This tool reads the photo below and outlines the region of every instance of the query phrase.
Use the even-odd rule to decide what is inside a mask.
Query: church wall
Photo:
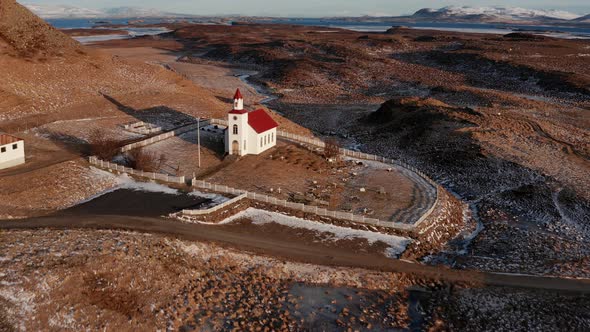
[[[255,154],[259,154],[275,146],[277,137],[276,128],[267,131],[261,134],[257,134],[253,129],[252,131],[256,134],[255,141]],[[268,134],[268,138],[267,140],[265,145],[264,143],[264,137],[267,136]],[[261,139],[262,138],[263,145],[262,146],[260,145]]]
[[[244,150],[244,139],[249,140],[249,130],[250,128],[248,124],[248,114],[247,113],[243,114],[228,114],[228,121],[226,145],[226,152],[232,155],[232,145],[234,141],[238,141],[240,150],[240,155],[245,155],[249,152]],[[234,124],[238,124],[238,135],[233,134],[233,128]],[[235,116],[238,120],[233,120]]]

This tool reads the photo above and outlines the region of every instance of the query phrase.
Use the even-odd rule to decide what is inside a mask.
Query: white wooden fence
[[[434,210],[439,201],[439,186],[425,174],[413,167],[400,161],[379,156],[341,148],[340,153],[344,156],[367,160],[371,160],[403,167],[417,174],[423,179],[434,187],[436,191],[436,199],[433,205],[413,224],[385,221],[351,213],[329,210],[315,206],[281,200],[274,197],[246,191],[222,185],[213,184],[203,181],[192,179],[192,185],[196,187],[240,196],[225,203],[207,210],[187,210],[189,214],[206,214],[222,208],[234,202],[238,198],[242,199],[242,196],[258,201],[318,215],[365,224],[402,230],[411,231],[424,222]],[[146,172],[103,161],[95,157],[90,157],[90,162],[95,165],[126,173],[161,181],[185,184],[185,176],[180,177],[170,176],[166,174]],[[132,149],[149,145],[192,130],[199,129],[197,124],[191,124],[160,135],[155,136],[139,142],[129,144],[121,148],[122,153]],[[319,148],[325,148],[325,142],[319,139],[293,134],[278,129],[277,136],[294,142],[313,145]],[[227,121],[220,119],[201,120],[200,126],[213,125],[227,126]]]
[[[391,159],[375,155],[347,149],[343,148],[339,148],[342,155],[359,159],[371,160],[398,166],[408,169],[417,174],[432,185],[436,187],[438,185],[426,175],[414,167],[399,160]],[[282,130],[277,130],[277,136],[281,138],[299,143],[309,144],[321,148],[325,148],[325,142],[319,139],[290,133]],[[210,124],[215,124],[227,126],[227,121],[219,119],[210,119]]]
[[[223,185],[213,184],[200,180],[192,179],[192,185],[198,188],[211,190],[216,192],[245,195],[249,199],[291,209],[328,217],[376,226],[392,228],[407,231],[413,230],[415,226],[410,224],[405,224],[396,222],[382,221],[378,219],[368,218],[362,215],[356,215],[352,213],[329,210],[315,206],[291,202],[270,196],[233,188]]]
[[[92,156],[88,159],[90,163],[99,167],[117,171],[120,172],[147,178],[154,180],[158,180],[163,182],[167,182],[179,184],[185,184],[185,176],[181,176],[179,177],[166,174],[150,172],[146,172],[127,167],[113,163],[108,162],[101,160],[94,156]]]
[[[247,198],[247,194],[242,194],[238,196],[225,202],[215,206],[207,209],[195,210],[183,210],[182,213],[188,215],[196,216],[197,215],[206,215],[214,212],[224,208],[245,198]]]
[[[409,170],[417,174],[428,183],[435,188],[436,199],[434,203],[413,225],[414,226],[419,226],[427,219],[434,210],[439,202],[439,185],[418,169],[401,161],[371,154],[364,153],[359,151],[355,151],[343,148],[340,148],[340,153],[344,156],[346,156],[359,159],[370,160],[401,167]],[[281,130],[277,130],[277,136],[284,139],[300,143],[312,145],[322,149],[325,148],[325,142],[319,139],[290,133]],[[227,121],[219,119],[210,119],[210,123],[227,126]],[[386,223],[389,225],[396,224],[396,223],[386,222],[375,219],[364,218],[369,221],[365,223],[375,224],[375,221],[379,221],[382,224]],[[354,218],[355,223],[361,218],[357,215],[356,219],[354,216],[346,220],[351,220]],[[397,224],[406,226],[407,224],[398,223]],[[341,212],[333,212],[336,213],[343,213]]]

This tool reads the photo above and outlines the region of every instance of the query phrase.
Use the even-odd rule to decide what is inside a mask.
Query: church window
[[[233,134],[236,135],[238,134],[238,125],[233,125]]]
[[[271,133],[271,142],[274,142],[274,133],[275,132]]]

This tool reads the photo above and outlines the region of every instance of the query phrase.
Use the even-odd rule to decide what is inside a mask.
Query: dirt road
[[[345,248],[331,249],[312,244],[305,244],[272,239],[260,234],[237,234],[219,227],[196,224],[187,224],[160,218],[105,215],[93,215],[77,216],[66,215],[35,218],[19,221],[0,221],[0,229],[10,230],[43,228],[66,229],[115,229],[165,235],[193,241],[212,241],[238,249],[299,262],[332,266],[358,267],[372,270],[408,273],[427,278],[438,279],[453,282],[466,282],[487,285],[532,288],[559,291],[566,291],[582,293],[590,293],[590,280],[544,277],[525,275],[493,273],[463,270],[454,270],[442,267],[429,266],[349,251]]]

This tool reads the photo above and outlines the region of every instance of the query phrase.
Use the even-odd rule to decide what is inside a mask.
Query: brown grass
[[[326,140],[324,152],[324,156],[327,158],[335,158],[339,156],[340,154],[340,146],[338,142],[334,139],[332,138],[327,140]]]
[[[91,153],[101,159],[109,161],[117,154],[120,143],[116,140],[106,135],[104,131],[100,129],[95,129],[90,135],[88,139]]]
[[[164,154],[158,155],[153,152],[149,152],[145,150],[140,148],[131,150],[127,153],[126,160],[129,167],[147,172],[155,172],[160,169],[167,159]]]

